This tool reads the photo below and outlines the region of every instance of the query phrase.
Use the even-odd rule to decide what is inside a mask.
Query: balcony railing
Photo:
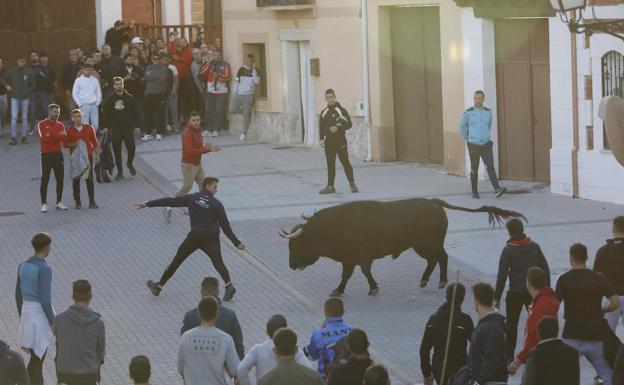
[[[195,25],[157,25],[137,24],[131,32],[132,36],[148,37],[152,39],[159,37],[162,37],[168,44],[174,37],[183,37],[187,39],[191,45],[199,41],[206,42],[214,44],[217,40],[222,38],[221,26]]]
[[[316,0],[256,0],[257,7],[261,8],[265,8],[278,10],[301,9],[306,9],[313,8]]]

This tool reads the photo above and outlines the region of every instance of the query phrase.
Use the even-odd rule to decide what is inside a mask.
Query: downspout
[[[367,0],[361,0],[361,23],[363,62],[363,81],[364,103],[364,121],[367,128],[367,156],[365,161],[369,163],[372,159],[372,147],[371,128],[370,109],[369,86],[369,62],[368,39],[368,23],[367,4]]]
[[[179,9],[180,21],[180,25],[185,25],[186,20],[185,19],[185,1],[183,0],[179,0]]]
[[[579,119],[578,96],[578,84],[577,51],[577,37],[575,33],[571,32],[571,51],[572,89],[572,93],[573,133],[572,165],[572,198],[579,198],[579,187],[578,164],[579,136]],[[571,10],[570,20],[576,20],[576,12]]]

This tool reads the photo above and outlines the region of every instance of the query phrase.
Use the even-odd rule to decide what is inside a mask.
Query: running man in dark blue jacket
[[[146,207],[187,207],[189,211],[191,230],[180,246],[172,261],[166,269],[158,282],[148,281],[147,285],[153,295],[158,296],[162,288],[188,256],[199,249],[205,252],[210,258],[215,268],[225,282],[224,302],[232,299],[236,291],[231,281],[229,273],[222,259],[219,235],[221,229],[234,245],[240,250],[245,250],[245,246],[236,236],[231,228],[222,203],[214,197],[218,189],[218,179],[214,177],[206,177],[202,183],[203,189],[199,192],[179,197],[158,199],[135,205],[139,210]]]

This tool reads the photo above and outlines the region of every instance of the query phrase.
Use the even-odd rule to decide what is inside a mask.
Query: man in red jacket
[[[86,181],[89,200],[89,209],[97,209],[98,207],[95,202],[94,197],[93,168],[94,160],[96,164],[99,163],[99,144],[94,127],[88,124],[83,124],[82,118],[82,112],[78,109],[74,109],[71,114],[71,118],[73,125],[67,130],[68,142],[68,147],[70,147],[70,153],[73,152],[75,147],[78,146],[78,141],[81,140],[85,141],[90,164]],[[80,184],[81,176],[72,180],[73,195],[76,209],[81,209]],[[93,156],[95,152],[95,157]]]
[[[195,101],[192,100],[194,95],[193,89],[195,87],[191,68],[193,61],[192,52],[188,45],[188,41],[184,38],[178,38],[169,47],[169,52],[172,56],[172,63],[178,71],[179,80],[178,99],[178,110],[183,121],[187,121],[185,119],[189,118],[191,106],[196,105]]]
[[[42,173],[40,186],[41,204],[41,212],[44,213],[48,212],[47,199],[47,189],[50,177],[50,174],[53,170],[56,182],[56,195],[57,197],[55,206],[57,210],[67,210],[67,207],[61,202],[63,190],[64,168],[64,160],[62,152],[62,145],[66,145],[67,141],[67,134],[65,130],[65,126],[58,120],[60,113],[60,106],[56,104],[50,104],[48,107],[48,117],[38,123],[38,133],[40,138],[41,168]]]
[[[182,134],[182,155],[181,166],[183,177],[183,182],[180,189],[175,195],[175,197],[183,196],[189,193],[194,182],[197,183],[199,191],[203,189],[202,185],[205,175],[201,163],[201,157],[204,153],[221,151],[219,147],[210,143],[204,145],[201,133],[201,114],[195,110],[190,113],[190,120]],[[172,209],[169,207],[165,207],[165,220],[170,223]]]
[[[545,317],[552,317],[556,319],[560,303],[554,293],[552,288],[546,287],[548,280],[545,271],[538,267],[532,267],[528,269],[527,278],[527,288],[529,293],[533,299],[528,317],[526,322],[524,343],[522,349],[508,367],[508,372],[513,375],[522,364],[526,363],[530,350],[534,348],[540,341],[538,326],[541,319]]]

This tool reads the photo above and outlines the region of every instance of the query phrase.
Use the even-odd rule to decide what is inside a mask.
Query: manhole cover
[[[0,217],[5,217],[16,216],[23,215],[26,213],[22,212],[0,212]]]

